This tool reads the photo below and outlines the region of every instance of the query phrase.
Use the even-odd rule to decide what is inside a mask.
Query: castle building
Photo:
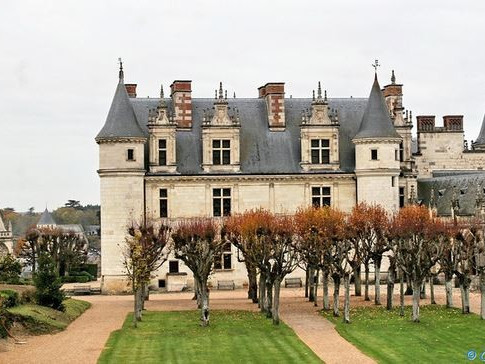
[[[3,220],[2,219],[1,214],[0,216],[0,257],[2,257],[13,253],[13,231],[11,222],[9,220],[7,227],[5,225]]]
[[[170,87],[170,97],[164,97],[163,88],[159,98],[139,98],[136,94],[136,84],[124,84],[124,73],[121,65],[118,85],[105,123],[96,138],[99,148],[99,169],[101,196],[101,239],[103,292],[124,290],[125,284],[120,247],[125,239],[127,224],[142,218],[176,220],[191,217],[211,216],[216,218],[261,207],[276,213],[291,213],[301,207],[329,205],[348,212],[359,202],[379,203],[392,212],[405,205],[417,190],[417,172],[412,151],[412,117],[405,111],[402,101],[402,85],[397,83],[393,72],[391,83],[381,89],[376,75],[368,98],[328,98],[319,83],[311,98],[286,98],[284,83],[270,82],[258,88],[258,98],[228,98],[221,82],[213,98],[192,98],[192,82],[187,80],[175,80]],[[237,260],[235,248],[228,245],[214,264],[213,281],[231,279],[239,286],[247,282],[245,266]],[[174,258],[159,271],[155,283],[172,291],[190,283],[190,276],[182,276],[190,271]]]

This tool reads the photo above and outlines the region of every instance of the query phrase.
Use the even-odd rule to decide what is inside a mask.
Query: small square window
[[[371,160],[377,160],[378,158],[378,153],[377,149],[371,149]]]
[[[132,161],[136,160],[134,158],[134,149],[131,149],[131,148],[127,150],[127,159],[128,161]]]
[[[174,261],[169,261],[169,273],[179,273],[179,261],[177,260],[172,260]]]

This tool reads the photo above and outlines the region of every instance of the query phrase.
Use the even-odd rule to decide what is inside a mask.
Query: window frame
[[[211,144],[212,148],[212,165],[231,165],[231,139],[213,139]]]
[[[326,165],[331,164],[330,151],[330,139],[324,138],[314,138],[310,140],[310,158],[311,164]]]
[[[370,150],[371,152],[371,160],[378,160],[378,149],[372,149]]]
[[[133,148],[128,148],[127,151],[126,156],[126,160],[129,161],[136,161],[135,154],[135,149]]]
[[[158,165],[161,166],[166,166],[167,164],[167,139],[161,138],[163,139],[158,139]],[[163,142],[164,146],[161,146],[161,142]],[[162,161],[162,155],[163,157],[163,164]]]
[[[216,253],[214,257],[214,270],[222,271],[226,271],[234,269],[233,268],[232,249],[232,245],[230,242],[226,242],[221,248],[220,252]],[[226,259],[228,259],[229,263],[229,267],[226,266]]]
[[[316,208],[327,206],[330,207],[332,206],[332,188],[329,186],[312,186],[311,189],[311,205]]]
[[[162,218],[168,218],[168,189],[166,188],[159,188],[159,217]],[[166,205],[163,208],[162,205]]]
[[[212,189],[212,213],[213,217],[223,217],[230,216],[232,212],[232,193],[231,188],[227,187],[218,187]]]

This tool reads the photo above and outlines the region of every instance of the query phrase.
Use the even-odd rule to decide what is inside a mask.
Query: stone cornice
[[[115,177],[120,176],[145,176],[146,172],[144,169],[134,168],[118,168],[116,169],[101,169],[97,170],[97,174],[98,173],[100,177],[115,176]]]
[[[148,138],[132,137],[103,137],[101,138],[95,138],[95,140],[98,144],[107,143],[142,143],[142,144],[146,143],[147,139]]]
[[[389,138],[385,137],[381,137],[377,138],[353,138],[352,141],[355,144],[373,144],[377,143],[394,144],[402,142],[402,138],[398,138],[390,137]]]
[[[196,182],[200,183],[205,182],[227,182],[254,181],[265,181],[269,182],[280,181],[312,181],[325,179],[330,180],[350,180],[355,178],[354,173],[335,173],[321,174],[314,173],[310,174],[277,175],[201,175],[185,176],[181,175],[175,176],[146,176],[145,179],[148,183],[156,183],[161,181],[172,182]]]

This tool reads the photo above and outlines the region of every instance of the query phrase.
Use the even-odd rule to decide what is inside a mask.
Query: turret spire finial
[[[222,99],[223,97],[223,91],[222,82],[220,82],[219,91],[219,99]]]
[[[317,97],[320,99],[322,96],[321,82],[319,80],[318,82]]]
[[[378,61],[378,59],[375,59],[374,64],[373,62],[372,67],[374,67],[375,71],[375,80],[377,80],[377,68],[381,66]]]
[[[327,102],[327,90],[324,90],[324,101]]]
[[[161,84],[160,94],[160,98],[163,99],[164,97],[164,95],[163,84]]]
[[[124,78],[123,63],[121,58],[118,58],[119,64],[119,80],[120,82],[124,82]]]
[[[392,85],[393,84],[395,84],[396,80],[395,74],[393,69],[392,71],[391,80]]]
[[[312,90],[312,100],[315,101],[315,90]]]

